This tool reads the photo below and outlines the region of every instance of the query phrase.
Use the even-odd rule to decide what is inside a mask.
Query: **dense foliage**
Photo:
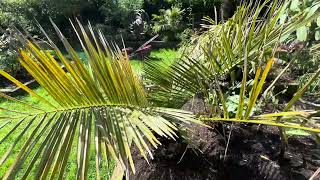
[[[281,18],[281,22],[285,22],[288,19],[292,19],[294,20],[299,14],[306,13],[310,16],[311,16],[318,12],[320,8],[316,1],[302,0],[291,0],[290,2],[290,6],[288,7],[284,13]],[[296,40],[303,41],[309,41],[307,42],[311,43],[314,41],[319,41],[320,39],[320,18],[318,18],[313,21],[297,29],[294,38],[296,38]]]
[[[11,30],[7,29],[5,33],[1,36],[0,37],[0,69],[4,70],[15,76],[17,74],[21,67],[18,61],[18,54],[15,49],[15,48],[18,44],[18,41],[14,37]]]
[[[104,23],[109,26],[112,26],[120,28],[124,28],[128,27],[131,19],[130,15],[133,15],[134,11],[137,10],[142,9],[143,4],[143,0],[123,0],[111,1],[105,0],[99,8],[99,10],[101,14],[104,18]]]
[[[35,19],[44,26],[48,27],[49,22],[49,18],[51,18],[59,23],[67,21],[67,18],[80,15],[81,12],[93,5],[91,1],[85,0],[59,0],[55,1],[45,0],[5,0],[0,2],[0,26],[4,29],[8,27],[13,26],[21,27],[26,29],[30,32],[34,32],[38,31],[35,24]]]
[[[292,33],[282,37],[282,41],[285,51],[290,51],[292,52],[287,54],[281,57],[287,61],[293,61],[294,66],[289,70],[293,74],[298,74],[301,76],[290,76],[299,83],[303,82],[307,82],[313,74],[313,73],[319,66],[319,54],[316,52],[319,51],[320,33],[320,18],[318,17],[312,21],[298,28]],[[284,23],[287,21],[293,21],[298,19],[299,15],[304,14],[308,17],[313,16],[320,11],[320,6],[318,1],[310,0],[290,0],[287,9],[283,13],[280,18],[280,23]],[[310,89],[310,93],[316,93],[319,89],[320,85],[318,79]],[[289,50],[294,47],[300,47],[296,50]]]
[[[166,10],[162,9],[160,11],[160,15],[153,15],[153,22],[154,20],[153,31],[156,33],[164,34],[166,42],[167,41],[174,41],[178,39],[178,34],[182,32],[183,28],[183,15],[185,12],[178,6],[172,6],[171,8]]]
[[[79,18],[82,22],[89,20],[94,26],[105,34],[107,39],[112,39],[120,44],[122,38],[126,41],[146,41],[158,33],[161,39],[167,41],[179,41],[188,39],[193,31],[193,28],[199,25],[203,16],[206,15],[213,16],[213,9],[220,6],[223,1],[217,0],[187,0],[154,0],[150,1],[136,0],[118,0],[114,1],[104,0],[58,0],[54,1],[50,0],[4,0],[0,2],[0,37],[9,27],[9,31],[14,26],[23,31],[27,31],[32,36],[41,42],[44,38],[37,26],[38,22],[50,35],[55,33],[51,25],[49,18],[59,25],[64,33],[71,37],[76,37],[69,23],[69,19]],[[1,46],[1,67],[11,72],[15,72],[19,70],[19,66],[15,64],[16,55],[13,49]],[[60,42],[55,36],[52,36],[54,42]],[[7,44],[3,38],[1,44]]]

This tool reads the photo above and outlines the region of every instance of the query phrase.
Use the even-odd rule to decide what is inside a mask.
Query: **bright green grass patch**
[[[143,60],[131,59],[130,60],[132,66],[134,70],[138,75],[142,75],[143,67],[146,61],[147,62],[153,61],[156,62],[163,63],[169,66],[171,64],[177,59],[180,58],[180,53],[177,51],[173,49],[160,49],[151,52],[150,56]],[[87,58],[85,53],[79,51],[78,54],[79,58],[85,62],[87,62]],[[71,57],[68,55],[66,55],[66,57]]]
[[[162,49],[155,51],[151,52],[150,56],[144,60],[138,60],[134,59],[130,60],[131,64],[132,64],[133,68],[138,75],[142,75],[143,71],[143,67],[145,63],[145,62],[152,61],[163,63],[168,66],[172,64],[176,59],[180,58],[180,54],[178,51],[170,49]]]
[[[5,100],[0,98],[0,103],[1,101],[0,107],[9,108],[7,109],[20,111],[27,112],[32,112],[34,111],[29,108],[28,108],[21,104],[10,101]],[[38,107],[42,109],[50,109],[50,107],[46,104],[42,103],[41,101],[36,98],[32,96],[26,95],[21,95],[23,96],[18,96],[14,98],[27,102],[36,107]],[[41,96],[46,98],[50,102],[54,103],[55,102],[52,97],[48,95],[48,94],[42,87],[35,89],[34,91]],[[8,113],[1,111],[0,112],[0,116],[6,116]]]

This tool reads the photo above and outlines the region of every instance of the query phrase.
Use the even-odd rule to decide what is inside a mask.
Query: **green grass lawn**
[[[180,54],[173,50],[164,49],[160,49],[160,50],[152,52],[150,56],[150,60],[130,60],[132,64],[133,68],[138,75],[141,75],[143,66],[146,61],[156,61],[160,63],[165,62],[163,63],[169,64],[173,62]],[[76,160],[77,154],[77,138],[73,143],[72,152],[70,155],[68,163],[66,170],[66,174],[65,179],[76,179],[77,169],[77,164]],[[0,178],[2,177],[14,160],[14,155],[17,154],[24,144],[23,143],[27,141],[32,132],[33,131],[28,131],[22,138],[20,142],[16,146],[13,150],[12,154],[7,160],[4,165],[0,166]],[[27,126],[27,122],[24,122],[19,126],[15,132],[10,135],[6,141],[0,145],[0,158],[5,154],[7,149],[15,142],[15,140],[23,130],[23,128]],[[22,112],[34,112],[29,108],[23,105],[2,99],[0,99],[0,107],[1,107]],[[21,119],[13,120],[9,124],[7,119],[0,119],[0,140],[4,138],[17,123]],[[28,95],[14,97],[22,101],[27,102],[32,105],[46,110],[50,110],[49,106],[39,101],[38,99]],[[89,165],[90,168],[88,173],[89,175],[89,179],[95,179],[95,156],[93,152],[90,158]],[[55,102],[49,94],[42,88],[40,87],[34,90],[41,96],[44,97],[53,103]],[[101,172],[106,172],[107,166],[107,164],[105,163],[101,165]],[[0,110],[0,117],[4,117],[10,115],[10,114]],[[39,146],[35,146],[34,150],[30,153],[30,159],[31,159]],[[37,125],[36,121],[28,128],[35,129]],[[94,144],[92,144],[90,150],[94,152]],[[103,179],[107,179],[108,175],[107,173],[105,173]],[[80,56],[84,57],[82,53],[80,53]],[[114,166],[113,162],[110,166]],[[23,169],[27,167],[22,166]],[[2,127],[5,123],[6,125]],[[112,172],[107,172],[110,174]]]
[[[174,50],[168,49],[159,49],[161,50],[151,52],[150,56],[144,60],[138,60],[134,59],[130,60],[134,70],[135,70],[138,75],[142,75],[143,65],[144,67],[145,62],[152,61],[158,62],[160,63],[164,63],[168,65],[169,65],[172,63],[180,56],[178,52]]]

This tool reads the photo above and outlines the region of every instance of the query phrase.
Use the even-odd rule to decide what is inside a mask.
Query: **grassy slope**
[[[159,59],[155,61],[163,62],[169,64],[174,61],[174,59],[178,58],[178,53],[173,50],[168,50],[163,49],[151,53],[150,58]],[[18,127],[18,130],[13,133],[5,143],[0,144],[0,158],[12,144],[23,129]],[[0,100],[0,107],[8,108],[19,111],[26,112],[31,112],[31,110],[19,104],[2,100]],[[44,109],[49,109],[49,107],[33,97],[28,95],[24,96],[15,97],[29,103],[37,107]],[[71,161],[69,160],[66,171],[67,171],[65,179],[75,179],[77,169],[77,165],[76,161]],[[90,159],[89,167],[89,179],[95,179],[95,159],[94,152],[93,155]],[[132,65],[137,74],[141,75],[144,61],[138,60],[131,60]],[[0,167],[0,177],[2,177],[13,161],[15,156],[10,156],[4,165]],[[13,128],[16,123],[12,122],[0,130],[0,140]],[[21,142],[14,149],[13,153],[15,154],[19,152],[23,145],[23,142],[27,141],[32,132],[28,131],[29,133],[24,135]],[[43,88],[39,88],[35,90],[39,95],[47,98],[50,102],[54,102],[54,101]],[[73,149],[69,159],[75,160],[77,155],[77,141],[75,140],[73,144]],[[0,127],[8,121],[4,120],[0,119]],[[102,172],[107,168],[106,164],[102,164],[101,168]],[[0,117],[8,115],[4,112],[0,111]],[[30,126],[31,130],[35,128],[37,124],[35,123]],[[94,145],[91,146],[92,151],[94,151]],[[31,158],[34,153],[35,154],[33,150],[30,156]],[[25,123],[20,127],[25,127],[26,123]]]

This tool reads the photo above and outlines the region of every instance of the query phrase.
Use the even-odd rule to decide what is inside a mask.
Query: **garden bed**
[[[134,160],[137,170],[136,174],[130,174],[130,179],[150,179],[154,180],[161,179],[186,179],[201,180],[206,179],[215,180],[233,180],[244,179],[253,180],[257,179],[278,180],[308,180],[320,166],[320,149],[313,137],[309,136],[293,136],[289,137],[287,150],[284,159],[280,158],[279,155],[281,144],[278,128],[262,125],[226,124],[223,126],[226,136],[223,136],[222,124],[218,123],[208,123],[213,128],[208,128],[196,125],[188,125],[188,140],[177,139],[177,141],[161,138],[162,145],[157,149],[153,149],[154,159],[149,161],[149,165],[140,154],[137,148],[133,147]],[[182,109],[191,110],[195,113],[206,113],[203,101],[196,99],[192,102],[188,102]],[[223,137],[227,137],[232,129],[229,143]]]
[[[209,129],[202,127],[192,127],[193,131],[193,142],[190,146],[187,142],[162,140],[163,144],[159,149],[153,151],[155,158],[150,161],[150,165],[140,156],[137,149],[133,150],[135,163],[138,170],[135,175],[131,174],[129,179],[151,179],[155,180],[159,179],[219,179],[223,180],[230,179],[263,179],[274,180],[287,179],[302,180],[309,179],[312,175],[320,166],[320,150],[313,139],[309,137],[296,136],[288,138],[288,148],[286,152],[284,160],[279,160],[278,154],[280,150],[280,139],[278,129],[274,127],[260,126],[234,125],[228,149],[225,157],[224,155],[226,146],[225,142],[215,129]]]

